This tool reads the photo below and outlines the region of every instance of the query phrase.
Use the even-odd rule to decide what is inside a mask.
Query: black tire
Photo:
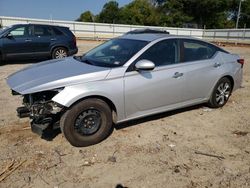
[[[105,139],[111,132],[113,127],[112,118],[112,113],[110,107],[103,101],[99,99],[93,98],[91,99],[87,99],[80,102],[76,104],[70,108],[65,112],[61,118],[60,123],[61,130],[63,134],[70,144],[77,147],[81,147],[93,145],[98,143]],[[95,132],[91,133],[82,133],[89,130],[93,131],[95,129],[85,128],[86,119],[93,116],[93,112],[98,113],[98,117],[102,118],[101,119],[98,124],[98,128]]]
[[[58,47],[54,49],[53,48],[52,55],[52,59],[57,59],[64,58],[68,56],[68,52],[66,48],[62,47]]]
[[[228,100],[231,95],[232,91],[232,84],[230,80],[226,77],[224,77],[220,79],[216,85],[213,91],[209,101],[208,102],[208,106],[212,108],[219,108],[223,106],[227,103]],[[219,92],[223,90],[223,92]],[[227,89],[225,88],[228,87]]]

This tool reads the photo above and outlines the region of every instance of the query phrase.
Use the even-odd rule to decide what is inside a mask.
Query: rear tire
[[[224,77],[220,79],[216,85],[213,91],[209,101],[208,104],[209,107],[215,108],[219,108],[225,105],[227,102],[231,94],[232,90],[232,84],[230,80],[226,77]]]
[[[105,139],[111,132],[113,124],[112,123],[112,113],[110,107],[103,101],[99,99],[94,98],[92,99],[87,99],[80,102],[76,104],[66,111],[61,118],[60,123],[61,130],[63,134],[70,144],[77,147],[81,147],[93,145],[98,143]]]
[[[68,52],[66,48],[62,47],[58,47],[54,49],[52,53],[52,57],[53,59],[57,59],[64,58],[68,56]]]

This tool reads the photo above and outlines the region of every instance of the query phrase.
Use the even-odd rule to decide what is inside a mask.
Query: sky
[[[109,2],[109,0],[0,0],[0,16],[6,16],[21,17],[34,18],[49,19],[60,20],[74,20],[78,18],[83,11],[90,10],[93,14],[98,14],[102,8],[105,3]],[[133,0],[117,0],[119,7],[129,3]]]

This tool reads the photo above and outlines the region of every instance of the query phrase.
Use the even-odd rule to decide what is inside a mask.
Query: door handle
[[[184,75],[182,74],[184,73],[175,72],[175,75],[174,73],[173,78],[178,78]]]
[[[25,42],[31,42],[33,40],[29,39],[26,39]]]
[[[219,63],[215,63],[214,65],[215,69],[216,67],[220,67],[222,65]]]
[[[56,41],[58,39],[54,38],[49,39],[52,41]]]

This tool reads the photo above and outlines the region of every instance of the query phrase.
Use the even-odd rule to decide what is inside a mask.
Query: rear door
[[[165,109],[169,106],[174,106],[182,101],[182,95],[185,82],[184,77],[182,77],[182,73],[183,69],[179,64],[179,54],[178,41],[175,39],[166,39],[168,40],[161,41],[157,43],[144,52],[134,63],[132,66],[140,60],[145,59],[152,61],[156,66],[154,70],[150,71],[137,71],[130,67],[126,73],[124,78],[125,90],[125,109],[127,118],[137,117],[142,115],[155,113],[161,111]]]
[[[190,101],[195,100],[199,101],[207,97],[213,88],[218,79],[221,74],[221,70],[220,68],[223,63],[223,60],[221,56],[216,47],[208,43],[202,41],[189,39],[180,39],[180,51],[181,63],[183,66],[183,73],[185,77],[186,81],[184,93],[183,98],[186,101]]]
[[[32,46],[32,50],[35,56],[36,55],[49,55],[50,53],[51,44],[53,40],[54,36],[54,34],[52,29],[53,28],[49,26],[37,25],[33,25],[33,29]]]

